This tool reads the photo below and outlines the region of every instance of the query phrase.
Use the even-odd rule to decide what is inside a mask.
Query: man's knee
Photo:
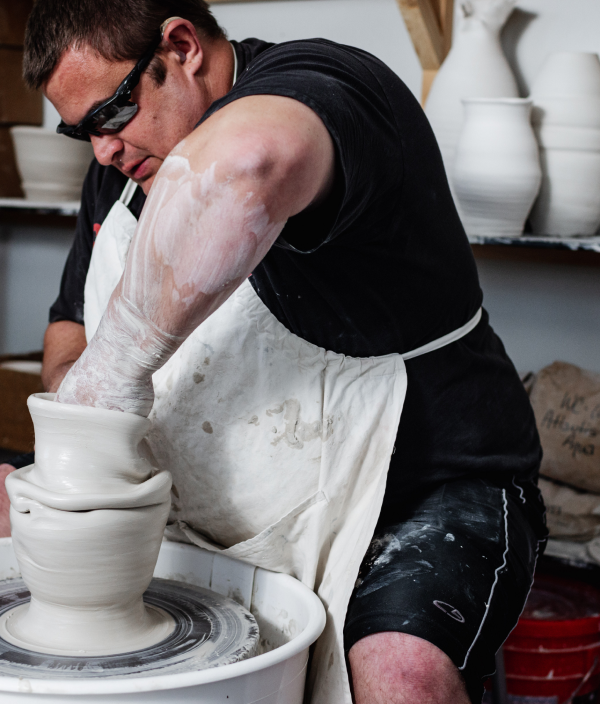
[[[432,644],[418,637],[396,632],[384,632],[365,637],[354,644],[349,653],[349,659],[355,700],[356,704],[405,704],[419,702],[431,704],[470,704],[464,682],[459,672],[448,656]]]

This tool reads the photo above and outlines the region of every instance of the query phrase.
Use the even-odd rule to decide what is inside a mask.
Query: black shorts
[[[394,631],[414,635],[430,642],[447,654],[463,675],[471,702],[481,703],[484,679],[495,671],[495,654],[516,624],[531,588],[536,561],[545,541],[544,509],[537,487],[532,482],[522,486],[513,480],[502,485],[475,477],[446,483],[412,504],[396,525],[378,526],[363,562],[347,614],[344,634],[346,654],[360,638],[379,632]]]

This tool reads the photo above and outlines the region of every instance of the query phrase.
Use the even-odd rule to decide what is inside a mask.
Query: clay
[[[10,474],[5,484],[11,501],[11,522],[14,547],[23,578],[32,595],[30,604],[7,613],[0,622],[0,636],[27,649],[48,653],[70,655],[85,653],[91,656],[129,652],[155,644],[167,637],[174,627],[173,619],[167,613],[143,603],[142,596],[151,581],[170,507],[171,478],[169,472],[156,470],[140,451],[142,439],[149,429],[149,421],[133,414],[55,403],[53,394],[37,394],[28,400],[36,432],[36,463]]]

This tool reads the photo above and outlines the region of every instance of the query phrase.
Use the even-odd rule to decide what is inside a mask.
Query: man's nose
[[[99,163],[104,166],[112,165],[115,155],[122,151],[124,147],[123,141],[116,135],[104,135],[98,136],[90,135],[91,141],[95,156]]]

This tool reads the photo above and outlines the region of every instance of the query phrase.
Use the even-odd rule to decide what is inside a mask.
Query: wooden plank
[[[0,197],[23,197],[23,193],[20,185],[20,177],[17,171],[12,140],[9,133],[9,128],[5,126],[0,126]]]
[[[445,59],[451,47],[454,10],[454,4],[453,0],[430,0],[439,23],[440,28],[443,38],[442,52],[443,56],[442,61]]]
[[[422,106],[425,106],[428,96],[430,90],[439,69],[423,69],[422,83],[421,102]]]
[[[246,3],[253,2],[261,2],[265,0],[208,0],[209,5],[216,4],[235,3],[242,2]],[[275,0],[268,0],[271,1],[277,1]]]
[[[74,216],[66,216],[49,213],[33,212],[25,210],[6,209],[0,208],[0,225],[16,225],[37,227],[75,229],[77,218]]]
[[[438,70],[444,58],[444,40],[438,18],[431,0],[396,0],[411,38],[414,47],[423,69],[428,70]]]
[[[600,254],[593,251],[543,248],[535,247],[521,247],[497,245],[471,245],[476,260],[489,260],[522,263],[545,264],[600,267]]]
[[[421,103],[424,105],[436,74],[449,51],[451,46],[454,0],[396,0],[402,15],[423,70],[422,93]]]
[[[34,393],[39,393],[43,391],[42,381],[39,375],[0,369],[0,398],[2,398],[2,404],[0,408],[0,447],[18,452],[28,452],[33,450],[34,442],[34,429],[27,406],[27,398]]]
[[[24,39],[26,22],[33,5],[33,0],[0,0],[0,44],[16,46],[22,47]]]
[[[23,53],[22,49],[8,48],[0,48],[0,124],[24,124],[41,125],[43,118],[42,96],[39,91],[34,92],[27,89],[22,78],[22,63]]]

